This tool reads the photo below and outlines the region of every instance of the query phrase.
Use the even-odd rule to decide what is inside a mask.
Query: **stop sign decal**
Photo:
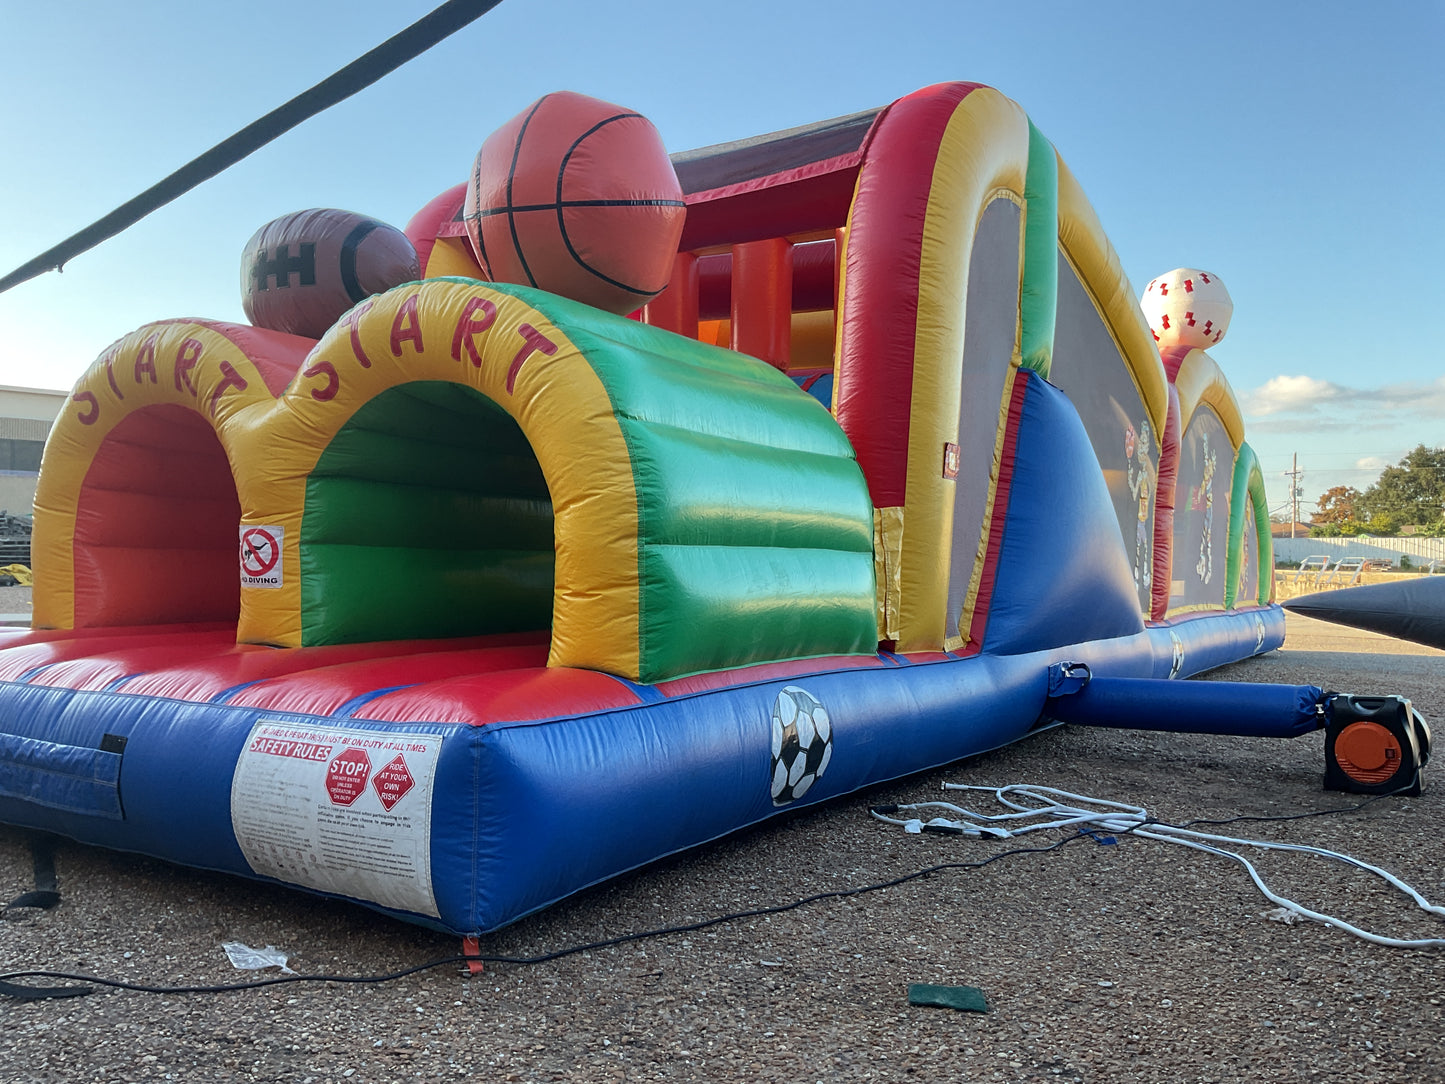
[[[382,805],[389,812],[416,783],[407,767],[404,758],[398,754],[392,761],[376,773],[373,784]]]
[[[331,802],[337,805],[351,806],[364,791],[371,769],[369,757],[363,749],[352,748],[344,751],[331,760],[327,771],[326,786]]]

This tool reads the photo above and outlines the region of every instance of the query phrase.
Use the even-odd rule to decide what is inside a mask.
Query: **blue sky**
[[[402,226],[430,197],[465,178],[478,146],[491,131],[546,91],[571,88],[648,114],[674,152],[879,106],[930,83],[962,78],[991,84],[1018,101],[1060,151],[1087,192],[1138,293],[1153,276],[1182,265],[1220,274],[1236,302],[1229,336],[1212,352],[1238,393],[1274,506],[1287,502],[1290,455],[1299,453],[1307,509],[1327,486],[1365,484],[1416,444],[1445,445],[1445,361],[1440,345],[1445,83],[1438,52],[1445,39],[1445,3],[1223,2],[1205,5],[747,0],[718,4],[648,1],[506,0],[488,16],[369,89],[305,124],[67,267],[0,295],[0,384],[68,388],[110,342],[150,319],[198,317],[240,321],[239,252],[256,228],[282,213],[316,205],[353,209]],[[0,273],[22,264],[429,11],[439,0],[252,0],[245,4],[198,4],[191,0],[53,4],[0,0],[6,59],[0,70]]]

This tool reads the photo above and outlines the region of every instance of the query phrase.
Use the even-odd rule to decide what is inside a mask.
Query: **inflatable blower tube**
[[[1161,681],[1146,679],[1092,677],[1078,692],[1050,699],[1045,713],[1058,721],[1088,726],[1208,734],[1267,737],[1295,737],[1324,727],[1326,719],[1318,708],[1326,695],[1319,687],[1206,681],[1202,682]]]
[[[1324,591],[1291,599],[1283,604],[1284,609],[1310,617],[1407,640],[1445,650],[1445,577],[1424,576],[1414,579]]]

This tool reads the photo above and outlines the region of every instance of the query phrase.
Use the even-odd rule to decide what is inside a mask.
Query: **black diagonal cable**
[[[433,11],[371,51],[207,151],[150,188],[77,233],[1,278],[0,293],[47,271],[60,269],[66,262],[115,235],[206,180],[210,179],[302,122],[362,90],[490,11],[502,0],[448,0]]]

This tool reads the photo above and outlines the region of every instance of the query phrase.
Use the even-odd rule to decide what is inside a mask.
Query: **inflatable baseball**
[[[1141,307],[1160,350],[1176,346],[1206,350],[1220,342],[1227,331],[1233,310],[1232,300],[1222,281],[1215,274],[1191,268],[1180,268],[1150,281],[1141,299]]]

